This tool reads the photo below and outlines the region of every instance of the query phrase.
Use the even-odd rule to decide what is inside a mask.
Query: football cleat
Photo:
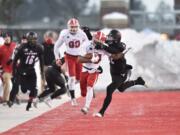
[[[147,85],[142,77],[138,77],[136,80],[136,84],[142,85],[147,88],[148,88],[148,85]]]
[[[29,111],[31,107],[32,102],[28,102],[27,106],[26,107],[26,111]]]
[[[7,101],[7,105],[10,107],[14,106],[13,105],[13,102],[11,101]]]
[[[77,99],[72,99],[71,102],[72,107],[73,106],[77,106],[78,104],[76,100]]]
[[[35,98],[32,103],[34,104],[32,105],[36,108],[37,108],[37,104],[41,101],[40,100],[39,98]]]
[[[81,110],[81,111],[83,114],[87,114],[89,110],[87,107],[83,107]]]
[[[51,98],[49,97],[45,99],[44,102],[47,106],[51,108],[52,107],[51,102]]]
[[[93,116],[95,117],[102,118],[103,117],[101,113],[94,113]]]

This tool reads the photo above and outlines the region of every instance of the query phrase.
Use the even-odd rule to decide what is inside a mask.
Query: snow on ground
[[[122,42],[126,43],[127,47],[132,47],[132,51],[131,49],[126,55],[127,61],[127,63],[132,65],[133,67],[131,79],[135,79],[139,76],[143,76],[146,81],[148,85],[150,90],[154,89],[152,88],[159,89],[166,89],[170,88],[173,89],[180,88],[180,76],[179,78],[180,70],[180,60],[179,62],[180,56],[180,42],[176,41],[165,41],[161,39],[161,35],[149,29],[146,29],[140,32],[135,31],[137,30],[129,29],[120,29],[119,31],[121,32],[122,36]],[[111,80],[109,72],[109,64],[108,59],[104,59],[102,62],[102,66],[104,70],[104,73],[100,76],[98,81],[96,85],[96,89],[104,89]],[[108,34],[110,30],[111,29],[106,29],[101,30],[105,33]],[[144,88],[142,87],[138,87],[139,90],[139,88]]]

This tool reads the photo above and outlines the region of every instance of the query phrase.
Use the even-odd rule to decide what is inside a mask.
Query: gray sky
[[[146,6],[148,11],[154,11],[157,7],[160,2],[163,1],[171,6],[172,9],[174,5],[174,0],[142,0],[143,2]],[[89,3],[89,5],[93,6],[91,5],[96,4],[99,8],[100,4],[100,1],[102,0],[90,0]],[[128,2],[131,0],[124,0]]]
[[[143,2],[146,6],[148,11],[154,11],[157,7],[160,2],[163,1],[169,5],[173,8],[174,4],[174,0],[142,0]]]

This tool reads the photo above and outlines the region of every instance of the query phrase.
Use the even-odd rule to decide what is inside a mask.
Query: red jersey
[[[12,42],[11,41],[10,45],[2,45],[0,48],[0,63],[2,66],[4,72],[8,72],[11,73],[12,71],[12,64],[8,65],[7,64],[7,63],[11,57],[12,54],[14,49],[15,49],[16,45],[16,43]]]

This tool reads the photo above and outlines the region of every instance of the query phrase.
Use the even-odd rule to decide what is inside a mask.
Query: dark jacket
[[[50,43],[52,44],[49,44],[45,42],[42,44],[44,47],[44,65],[47,66],[51,65],[53,61],[54,59],[55,61],[54,48],[54,44]]]

